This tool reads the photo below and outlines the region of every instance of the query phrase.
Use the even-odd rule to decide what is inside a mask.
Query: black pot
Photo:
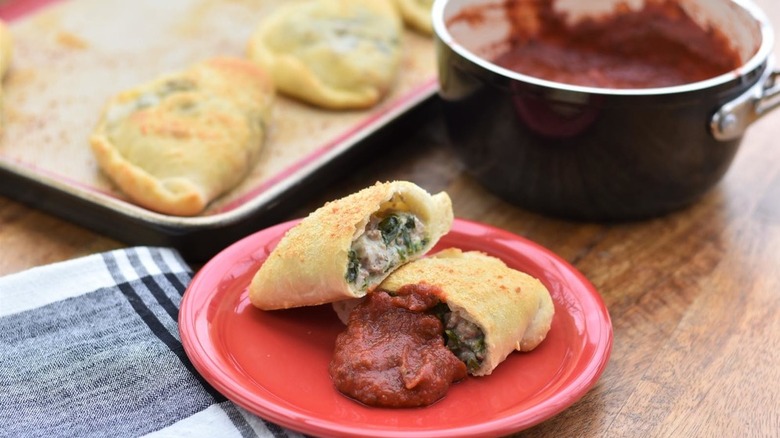
[[[769,65],[774,35],[763,13],[745,1],[699,0],[699,6],[712,12],[714,24],[738,43],[745,62],[738,70],[705,81],[673,87],[646,89],[607,89],[561,84],[509,71],[490,62],[507,26],[499,2],[486,0],[436,0],[433,11],[442,106],[451,142],[470,173],[490,190],[516,205],[556,216],[594,220],[635,219],[658,215],[689,205],[713,187],[729,169],[747,125],[778,104],[780,84],[774,83],[780,74]],[[478,19],[465,20],[455,28],[452,20],[466,8],[485,8],[486,14]],[[600,2],[579,2],[596,5]]]

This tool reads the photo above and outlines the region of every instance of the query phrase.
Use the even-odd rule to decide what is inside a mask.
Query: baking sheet
[[[262,227],[267,212],[303,190],[315,190],[316,176],[332,170],[369,138],[433,96],[437,85],[432,38],[409,30],[404,32],[402,65],[391,94],[378,106],[366,111],[324,111],[278,95],[272,121],[260,160],[242,184],[214,202],[197,217],[167,216],[134,205],[100,172],[87,141],[106,101],[118,92],[213,56],[243,56],[249,36],[265,16],[285,0],[143,0],[130,2],[119,0],[20,0],[0,3],[0,15],[9,25],[14,41],[14,54],[10,70],[3,83],[4,128],[0,142],[0,192],[132,244],[155,244],[175,246],[189,259],[205,259],[238,238]]]

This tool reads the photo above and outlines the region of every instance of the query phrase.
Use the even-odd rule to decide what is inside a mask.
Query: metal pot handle
[[[722,141],[727,141],[736,139],[743,135],[749,125],[776,107],[780,106],[780,71],[767,67],[763,76],[757,83],[743,94],[722,106],[713,116],[710,122],[710,129],[715,139]]]

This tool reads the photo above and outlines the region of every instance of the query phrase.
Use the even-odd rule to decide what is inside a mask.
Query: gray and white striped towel
[[[235,405],[215,390],[194,370],[183,349],[178,333],[177,316],[182,295],[193,274],[175,250],[164,248],[137,247],[98,254],[32,269],[0,278],[0,437],[171,436],[202,437],[301,436],[259,418]]]

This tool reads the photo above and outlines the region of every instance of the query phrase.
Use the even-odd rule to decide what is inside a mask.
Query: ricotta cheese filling
[[[371,216],[364,232],[353,242],[349,254],[349,259],[346,277],[347,281],[363,291],[386,273],[420,252],[428,244],[429,240],[424,224],[413,213],[394,211],[383,211]]]

